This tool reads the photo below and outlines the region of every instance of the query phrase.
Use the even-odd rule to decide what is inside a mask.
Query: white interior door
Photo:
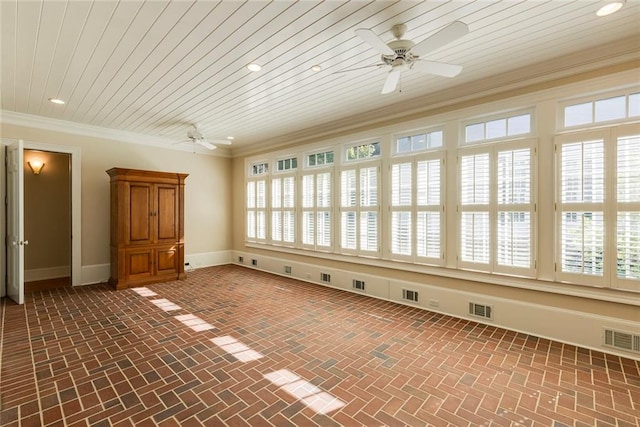
[[[7,264],[8,296],[18,304],[24,304],[24,245],[29,243],[24,238],[24,200],[23,183],[24,179],[23,162],[23,140],[19,141],[8,145],[6,154],[7,164],[6,172],[7,182]]]

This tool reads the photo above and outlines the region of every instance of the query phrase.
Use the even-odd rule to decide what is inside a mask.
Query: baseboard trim
[[[231,257],[232,251],[219,251],[217,252],[211,252],[185,255],[185,264],[189,262],[189,266],[185,270],[228,264],[231,262]],[[110,276],[110,263],[106,264],[84,265],[82,269],[80,285],[87,285],[99,283],[107,283]]]
[[[185,255],[185,269],[187,270],[220,265],[229,264],[231,261],[232,251],[227,250],[225,251],[209,252],[205,253],[189,254]]]
[[[110,264],[98,264],[96,265],[86,265],[82,266],[81,271],[81,279],[79,285],[87,285],[101,283],[106,283],[110,275]]]
[[[70,277],[71,268],[68,264],[64,266],[51,267],[45,268],[34,269],[24,270],[24,281],[29,282],[66,277]]]

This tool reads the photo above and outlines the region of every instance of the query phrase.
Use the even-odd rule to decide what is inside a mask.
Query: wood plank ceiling
[[[33,115],[153,136],[164,142],[184,140],[190,123],[197,122],[207,138],[235,137],[234,150],[244,151],[257,144],[280,143],[334,127],[415,109],[442,94],[455,93],[454,88],[495,88],[504,83],[494,77],[511,75],[517,81],[609,61],[621,60],[640,51],[640,1],[628,1],[620,12],[600,19],[594,12],[606,2],[600,0],[502,1],[281,1],[41,1],[1,0],[1,108],[5,111]],[[429,55],[431,60],[463,65],[462,74],[450,79],[410,70],[402,75],[400,90],[387,95],[379,94],[388,70],[372,67],[341,73],[335,72],[380,63],[379,55],[354,34],[356,28],[371,28],[385,41],[394,40],[389,28],[400,22],[409,26],[405,38],[418,42],[456,19],[467,23],[471,33]],[[262,70],[254,74],[245,68],[251,62],[262,64]],[[47,101],[54,96],[67,102],[57,106]],[[315,64],[323,66],[320,72],[310,70]]]

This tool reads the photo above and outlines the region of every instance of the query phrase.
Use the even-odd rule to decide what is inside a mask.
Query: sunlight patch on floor
[[[156,300],[151,300],[151,302],[166,312],[175,310],[179,310],[182,308],[181,307],[177,305],[166,299],[154,299]]]
[[[191,314],[175,316],[173,317],[178,320],[193,330],[197,332],[207,330],[215,329],[215,327],[196,316]]]
[[[224,336],[211,339],[212,342],[242,362],[247,362],[259,359],[265,357],[260,353],[251,349],[244,344],[229,336]]]
[[[133,288],[132,290],[142,296],[148,297],[153,296],[157,296],[158,294],[151,290],[145,287],[139,287],[137,288]]]
[[[328,393],[323,391],[317,387],[286,369],[282,369],[263,376],[268,380],[279,387],[292,396],[298,399],[308,407],[317,413],[322,414],[326,414],[342,407],[346,404]]]

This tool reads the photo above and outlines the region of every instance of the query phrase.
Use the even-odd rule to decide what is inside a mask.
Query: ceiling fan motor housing
[[[413,41],[408,40],[404,40],[400,39],[389,42],[388,45],[395,53],[395,55],[381,55],[381,59],[384,63],[393,67],[403,65],[409,65],[417,59],[418,57],[411,54],[410,50],[414,45]]]

